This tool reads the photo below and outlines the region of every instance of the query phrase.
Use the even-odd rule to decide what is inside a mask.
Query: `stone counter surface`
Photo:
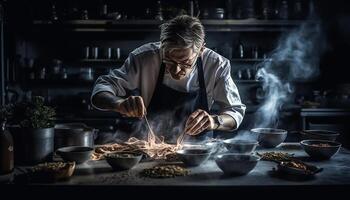
[[[311,161],[307,154],[306,154],[298,143],[285,143],[274,149],[257,149],[258,152],[273,151],[280,151],[294,154],[294,156],[310,164],[323,168],[323,171],[317,174],[311,179],[298,179],[288,176],[281,176],[275,173],[272,168],[276,167],[276,163],[265,161],[259,161],[256,167],[248,174],[244,176],[234,176],[232,177],[224,175],[222,171],[218,168],[215,162],[212,158],[198,167],[187,168],[191,171],[188,176],[162,179],[146,178],[139,175],[142,170],[158,164],[156,161],[148,162],[142,162],[130,170],[124,171],[114,172],[105,160],[97,161],[89,161],[83,164],[77,165],[76,169],[72,177],[67,181],[52,183],[55,185],[104,185],[137,186],[227,186],[271,186],[316,185],[350,185],[350,151],[343,148],[334,156],[330,160],[320,161]]]

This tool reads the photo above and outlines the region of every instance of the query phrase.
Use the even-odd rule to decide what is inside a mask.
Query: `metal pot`
[[[94,145],[94,140],[96,139],[98,130],[93,128],[89,127],[82,123],[69,123],[65,124],[57,124],[55,127],[54,146],[55,150],[62,147],[71,146],[80,146],[93,147]]]

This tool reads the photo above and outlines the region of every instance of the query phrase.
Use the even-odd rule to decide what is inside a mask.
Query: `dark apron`
[[[150,103],[147,109],[147,116],[152,128],[157,136],[163,136],[166,142],[175,143],[177,138],[184,130],[186,121],[191,113],[192,113],[198,109],[206,110],[209,114],[206,90],[204,79],[204,76],[201,58],[198,58],[196,65],[198,73],[199,89],[193,92],[181,92],[173,89],[163,84],[163,80],[165,72],[165,66],[164,62],[161,66],[155,89]],[[137,120],[128,118],[130,119],[125,119],[130,126],[125,126],[125,120],[123,125],[128,128],[129,136],[145,139],[148,131],[145,120]],[[206,131],[194,136],[186,135],[184,141],[194,143],[202,142],[209,137],[213,137],[212,131]],[[136,90],[130,93],[130,95],[140,95],[139,92]]]

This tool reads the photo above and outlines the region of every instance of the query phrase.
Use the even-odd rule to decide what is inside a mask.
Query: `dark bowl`
[[[114,170],[118,171],[121,170],[127,170],[132,168],[140,162],[142,158],[142,154],[128,153],[109,153],[111,154],[106,154],[105,157],[107,162],[113,169]]]
[[[201,164],[207,160],[210,156],[211,152],[211,149],[209,148],[201,148],[203,149],[197,148],[193,148],[195,149],[186,149],[178,150],[176,153],[180,160],[187,166],[197,166]]]
[[[336,132],[324,130],[304,130],[300,132],[302,141],[303,140],[322,140],[335,141],[336,139],[340,134]]]
[[[224,145],[229,152],[232,153],[236,153],[249,154],[253,152],[256,148],[258,144],[258,142],[257,141],[247,140],[229,139],[223,141]]]
[[[253,169],[254,169],[260,159],[259,157],[254,155],[242,154],[227,153],[225,154],[220,154],[215,157],[215,159],[216,163],[221,170],[226,174],[231,175],[243,175],[247,174]]]
[[[325,159],[329,159],[338,152],[341,146],[341,144],[337,142],[326,140],[304,140],[300,142],[301,145],[307,154],[311,157],[315,159],[323,160]],[[319,144],[328,145],[326,146],[320,146]]]
[[[274,148],[281,144],[286,139],[287,135],[287,131],[282,129],[266,128],[255,128],[250,130],[255,134],[258,134],[258,141],[260,146],[267,148]]]
[[[70,146],[68,147],[64,147],[57,149],[56,153],[61,156],[63,160],[72,162],[74,161],[78,164],[84,163],[84,162],[88,161],[91,157],[92,153],[94,149],[90,147],[80,146]]]

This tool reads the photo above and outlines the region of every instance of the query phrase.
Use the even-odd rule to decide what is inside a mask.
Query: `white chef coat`
[[[119,68],[110,71],[108,75],[101,75],[96,81],[93,90],[91,98],[96,94],[103,91],[110,92],[116,96],[126,96],[126,89],[131,90],[138,88],[146,106],[149,105],[157,82],[161,64],[160,42],[156,42],[143,45],[131,52],[123,65]],[[231,77],[231,68],[230,61],[209,48],[205,48],[201,56],[203,65],[204,77],[206,88],[209,109],[213,106],[214,102],[219,105],[220,113],[229,115],[235,119],[237,126],[234,128],[237,129],[241,123],[245,113],[246,107],[241,101],[239,93],[237,88]],[[195,68],[188,76],[180,80],[172,79],[169,73],[164,74],[163,84],[171,88],[183,92],[191,92],[199,89],[199,84],[197,76],[197,68]],[[96,109],[103,110],[97,107],[93,105]]]

